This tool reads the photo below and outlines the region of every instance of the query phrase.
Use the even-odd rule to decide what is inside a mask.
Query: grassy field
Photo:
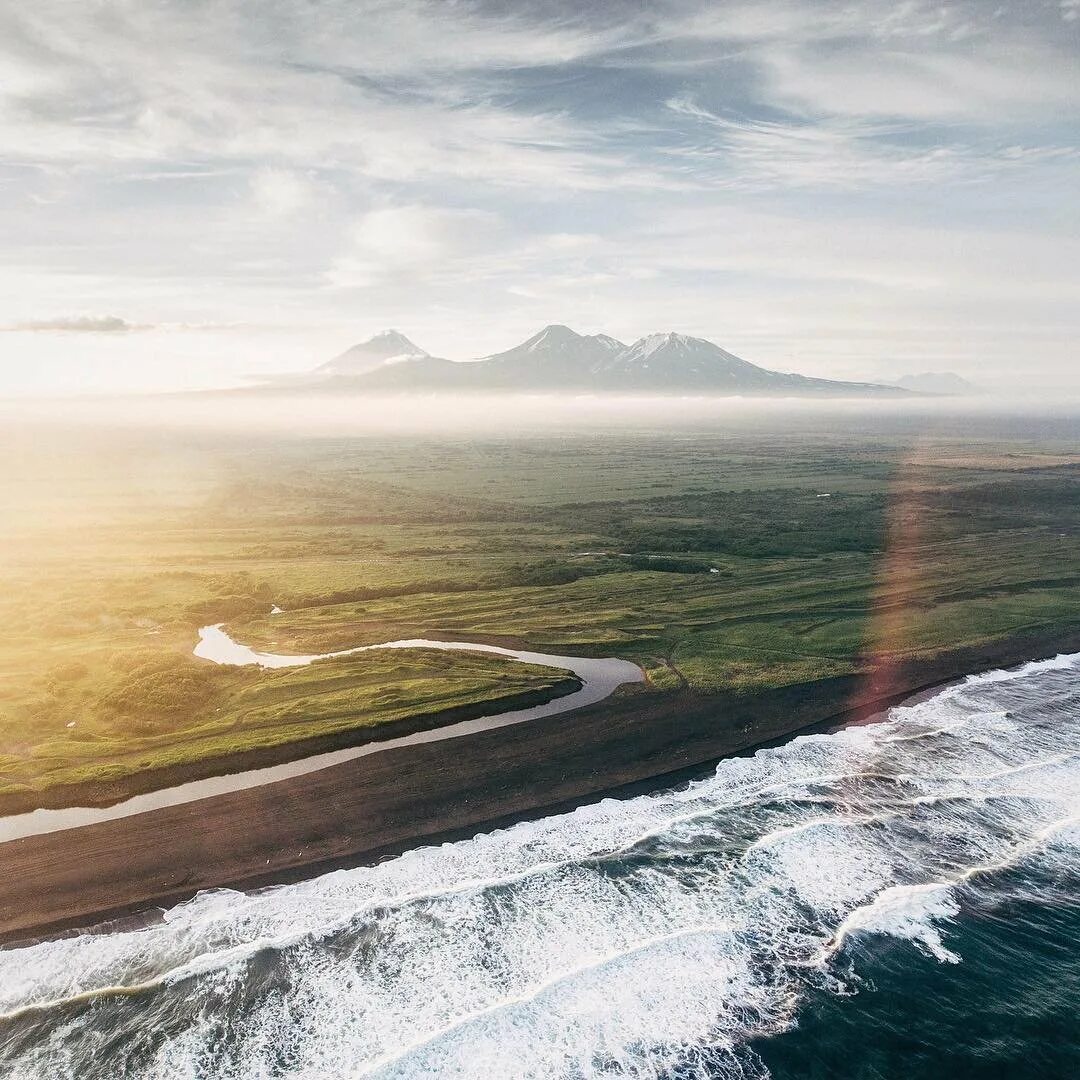
[[[46,436],[28,427],[3,435],[0,693],[0,794],[107,778],[360,728],[532,691],[551,692],[559,673],[467,653],[366,654],[279,673],[219,668],[191,657],[198,625],[225,620],[240,641],[280,652],[325,651],[409,636],[473,638],[581,654],[625,656],[643,665],[651,681],[631,693],[754,691],[863,670],[880,657],[921,655],[1032,631],[1063,631],[1080,625],[1080,460],[1068,438],[667,432],[479,438],[234,439],[178,433]]]

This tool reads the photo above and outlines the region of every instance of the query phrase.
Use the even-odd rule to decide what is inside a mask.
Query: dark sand
[[[579,804],[605,793],[624,793],[674,782],[690,768],[813,728],[861,718],[916,692],[971,673],[1080,649],[1080,631],[1067,635],[1029,635],[907,664],[883,685],[857,677],[841,677],[746,697],[678,692],[662,695],[627,692],[585,709],[444,742],[390,750],[287,780],[117,820],[0,844],[0,941],[19,941],[179,902],[208,887],[252,888],[309,877],[332,868],[366,862],[422,844],[451,839]]]

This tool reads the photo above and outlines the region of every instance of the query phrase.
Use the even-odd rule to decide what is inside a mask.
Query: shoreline
[[[1014,666],[1046,654],[1080,652],[1080,629],[1030,634],[906,663],[886,694],[869,695],[865,677],[845,676],[744,696],[678,691],[654,697],[627,695],[523,724],[415,747],[394,749],[270,784],[101,823],[0,843],[0,945],[14,945],[127,922],[153,922],[160,911],[209,888],[259,889],[306,879],[337,869],[377,862],[412,848],[448,842],[574,808],[607,797],[625,798],[689,781],[727,757],[751,753],[801,735],[843,727],[972,674]]]

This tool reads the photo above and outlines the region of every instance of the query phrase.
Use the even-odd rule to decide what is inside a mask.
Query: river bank
[[[846,676],[745,697],[679,692],[657,697],[629,696],[454,740],[392,749],[277,782],[85,827],[28,837],[0,845],[0,939],[21,940],[177,902],[203,889],[224,886],[254,888],[308,877],[332,868],[374,860],[410,847],[454,838],[642,786],[674,783],[687,769],[825,724],[851,722],[927,688],[976,672],[1080,648],[1080,631],[1066,636],[1033,634],[911,662],[893,673],[888,696],[875,695],[876,682]]]
[[[251,770],[271,769],[309,758],[320,757],[359,747],[397,740],[512,711],[536,709],[578,693],[582,690],[581,679],[568,675],[545,690],[527,691],[492,700],[383,723],[376,728],[356,728],[334,733],[158,769],[149,769],[114,780],[55,786],[41,790],[0,794],[0,843],[4,842],[3,820],[8,816],[29,814],[39,810],[56,811],[84,808],[108,808],[130,799],[177,786],[208,781]]]
[[[278,781],[390,749],[449,739],[554,715],[601,701],[621,686],[645,680],[638,665],[616,658],[589,658],[514,649],[490,643],[428,639],[398,640],[329,653],[306,655],[260,653],[233,640],[219,623],[199,629],[195,656],[222,666],[256,666],[272,669],[299,667],[360,653],[406,650],[488,653],[534,666],[552,668],[554,681],[542,690],[520,692],[371,726],[365,726],[163,768],[148,769],[114,780],[61,786],[0,799],[0,807],[16,808],[0,819],[0,843],[35,834],[91,824]]]

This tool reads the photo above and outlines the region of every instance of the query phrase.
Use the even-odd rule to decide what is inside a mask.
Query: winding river
[[[278,765],[202,779],[134,796],[111,806],[46,809],[0,818],[0,842],[113,820],[275,782],[316,771],[385,750],[447,740],[564,713],[603,700],[622,684],[644,681],[643,671],[634,663],[618,658],[587,658],[504,648],[476,643],[421,639],[399,640],[323,654],[291,655],[258,652],[233,640],[219,623],[201,628],[194,655],[218,664],[234,666],[256,665],[269,669],[281,669],[376,650],[421,648],[489,653],[526,663],[572,671],[583,683],[579,690],[537,706],[480,717],[406,735],[305,757]]]

